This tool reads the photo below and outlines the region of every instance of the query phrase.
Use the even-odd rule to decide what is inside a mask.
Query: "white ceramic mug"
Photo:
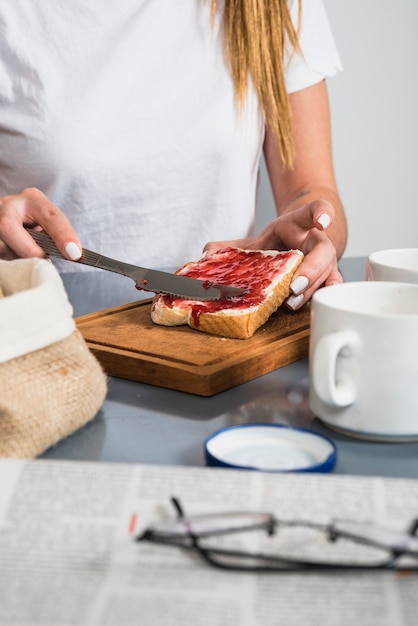
[[[371,282],[363,281],[332,286],[318,290],[312,300],[312,312],[309,361],[310,373],[309,401],[312,412],[328,426],[349,435],[366,439],[396,441],[418,440],[418,285],[390,282]]]
[[[369,255],[366,262],[366,280],[388,281],[403,282],[418,284],[418,248],[405,248],[403,249],[393,249],[377,251]]]

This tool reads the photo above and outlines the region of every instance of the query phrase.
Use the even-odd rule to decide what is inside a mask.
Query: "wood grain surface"
[[[245,382],[307,356],[309,340],[310,310],[308,305],[298,312],[291,312],[282,307],[251,338],[242,340],[213,336],[185,326],[177,327],[166,327],[155,325],[150,318],[151,299],[147,299],[75,318],[76,322],[89,347],[101,363],[106,373],[113,376],[204,396],[210,396]]]

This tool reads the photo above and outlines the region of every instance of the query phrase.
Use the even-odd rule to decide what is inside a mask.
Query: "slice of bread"
[[[151,317],[154,323],[167,326],[173,326],[187,324],[192,328],[208,333],[230,338],[244,339],[252,336],[256,330],[262,326],[290,294],[290,285],[293,275],[303,259],[303,253],[298,250],[281,251],[271,250],[247,250],[229,247],[220,250],[215,254],[187,264],[175,273],[203,280],[246,288],[247,292],[244,296],[207,302],[177,298],[161,295],[155,297],[151,309]]]

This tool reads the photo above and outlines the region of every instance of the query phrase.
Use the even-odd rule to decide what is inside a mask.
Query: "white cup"
[[[394,249],[377,251],[369,255],[366,262],[366,280],[388,281],[403,282],[418,284],[418,248],[405,248],[403,249]]]
[[[310,374],[309,402],[312,411],[320,420],[331,428],[352,436],[369,440],[406,441],[418,440],[418,285],[390,282],[372,282],[362,281],[332,286],[317,290],[312,300],[312,310],[309,360]]]

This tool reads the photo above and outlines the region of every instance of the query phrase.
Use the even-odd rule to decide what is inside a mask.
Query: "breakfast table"
[[[334,473],[370,476],[418,478],[418,442],[382,443],[351,438],[330,430],[311,414],[308,401],[308,359],[304,358],[209,397],[110,376],[107,396],[97,416],[86,426],[48,450],[41,457],[45,459],[53,459],[199,467],[205,465],[204,441],[214,433],[225,426],[243,423],[274,423],[305,428],[327,436],[336,444],[338,455]],[[138,292],[130,279],[100,270],[62,273],[64,285],[74,310],[75,318],[150,297],[150,293]],[[341,260],[340,269],[346,281],[365,280],[365,258],[353,257]]]
[[[0,459],[0,624],[22,626],[54,625],[155,625],[168,622],[174,626],[233,624],[251,626],[275,624],[318,624],[404,626],[415,624],[418,607],[416,588],[416,558],[401,571],[375,570],[376,561],[372,546],[377,526],[394,531],[398,546],[414,545],[418,499],[418,442],[381,443],[350,438],[329,430],[310,412],[308,398],[309,364],[304,356],[237,385],[234,379],[228,389],[207,396],[109,375],[107,396],[97,415],[89,423],[35,459]],[[205,440],[224,427],[254,423],[302,428],[276,429],[318,441],[325,436],[337,447],[337,461],[331,473],[268,472],[206,467]],[[252,530],[211,537],[215,546],[233,546],[231,554],[243,557],[246,568],[248,552],[261,552],[268,558],[289,554],[308,559],[307,571],[237,571],[234,556],[231,570],[215,569],[196,551],[198,543],[186,541],[186,550],[144,540],[155,523],[177,523],[181,514],[213,522],[224,512],[229,525],[231,512],[241,520],[246,511],[278,520],[276,533]],[[137,291],[130,279],[99,270],[62,274],[79,329],[81,320],[138,302],[141,308],[150,295]],[[357,546],[342,539],[335,541],[334,518],[368,530]],[[346,281],[363,280],[366,259],[350,258],[340,262]],[[354,562],[355,570],[322,569],[328,558],[331,563]],[[391,549],[383,552],[391,570],[394,556]],[[247,340],[235,340],[243,351],[249,352]],[[322,568],[310,571],[310,564],[318,558]],[[267,347],[272,346],[268,329],[264,331]],[[189,333],[203,334],[186,327],[179,335]],[[368,569],[357,569],[359,557]],[[194,527],[184,523],[187,533]],[[164,377],[155,381],[166,385]]]

